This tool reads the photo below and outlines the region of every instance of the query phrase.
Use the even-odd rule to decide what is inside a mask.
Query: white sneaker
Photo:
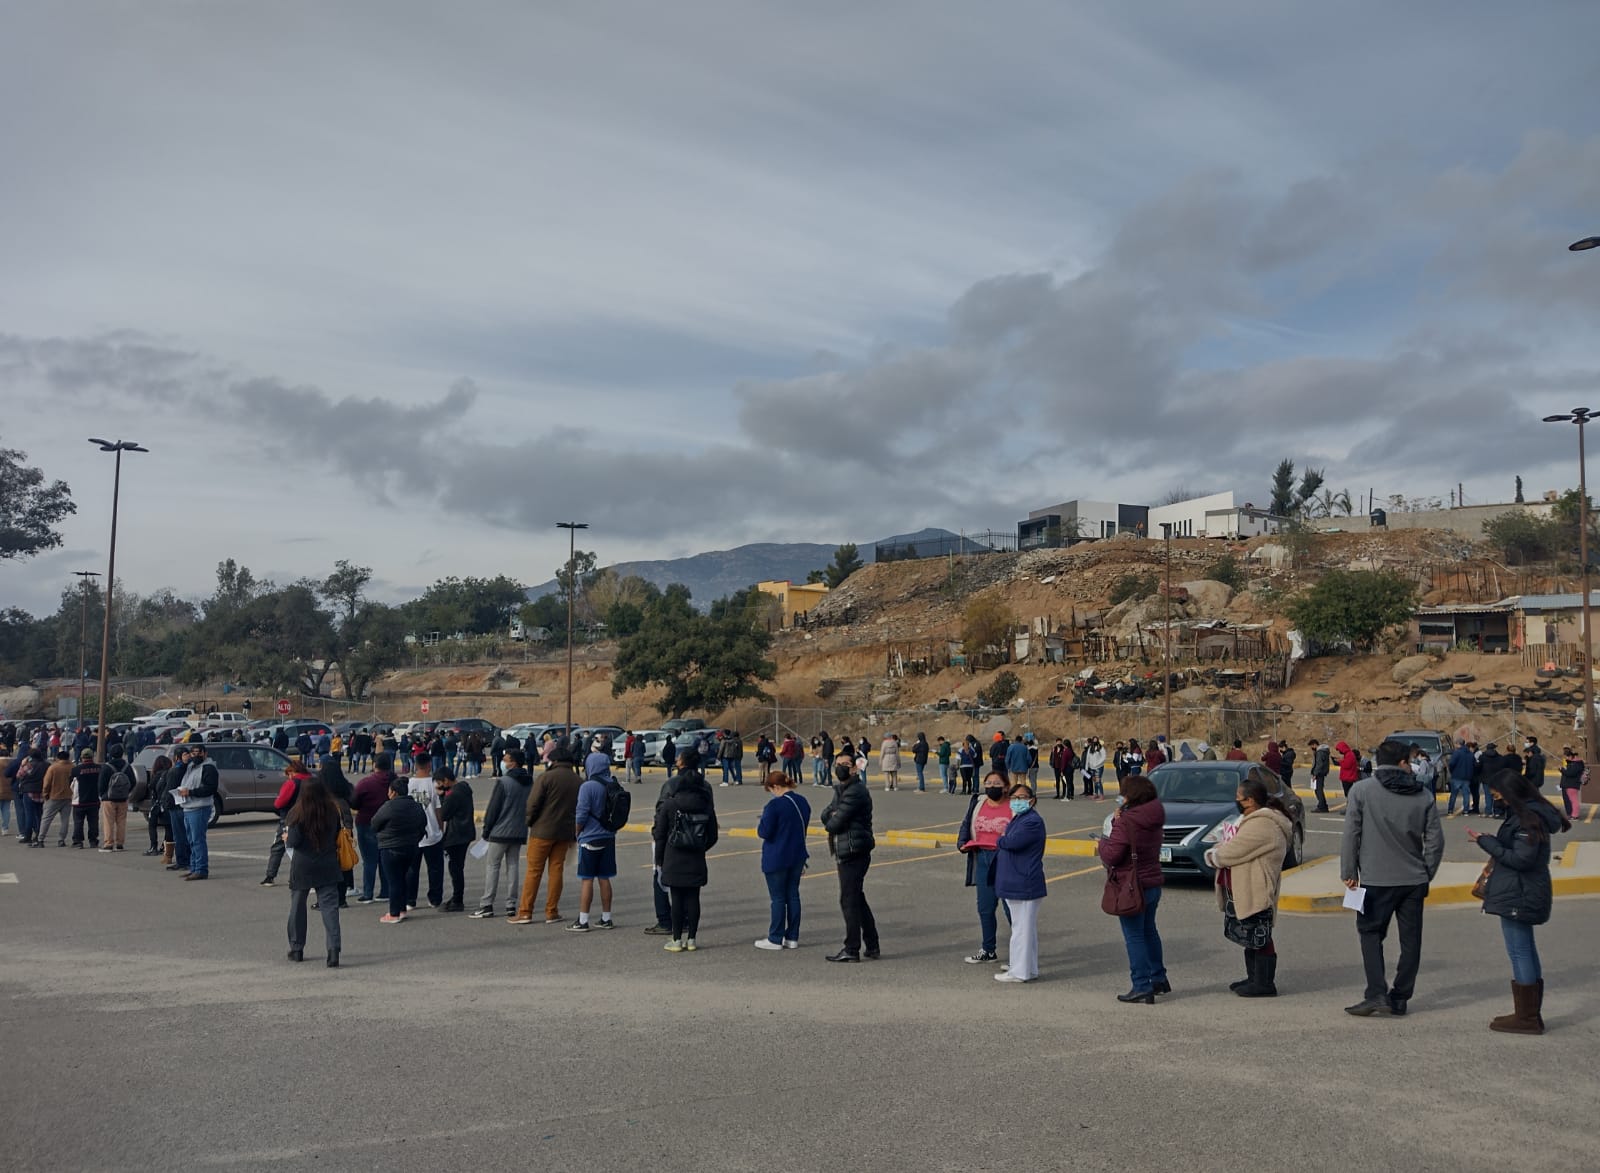
[[[784,939],[781,946],[786,949],[797,949],[801,946],[797,939]]]
[[[780,951],[785,947],[781,944],[772,942],[766,938],[755,940],[754,945],[755,948],[768,951]]]
[[[1034,979],[1021,977],[1013,974],[1008,970],[994,975],[994,980],[1001,982],[1014,983],[1024,983],[1032,981]]]
[[[726,788],[730,786],[730,783],[726,782],[719,783],[722,788]]]

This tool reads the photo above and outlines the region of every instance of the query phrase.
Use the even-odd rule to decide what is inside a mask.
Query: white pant
[[[1005,902],[1010,911],[1011,931],[1008,953],[1008,973],[1020,978],[1031,979],[1038,976],[1037,920],[1041,899],[1023,900],[1010,899]]]

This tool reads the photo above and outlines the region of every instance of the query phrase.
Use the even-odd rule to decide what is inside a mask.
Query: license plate
[[[1163,864],[1171,863],[1173,856],[1171,847],[1164,846],[1159,849],[1159,862]]]

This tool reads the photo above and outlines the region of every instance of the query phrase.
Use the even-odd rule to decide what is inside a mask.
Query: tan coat
[[[5,772],[9,767],[14,758],[0,754],[0,802],[14,800],[14,794],[11,780],[5,776]]]
[[[71,790],[72,767],[69,761],[57,761],[50,763],[43,777],[41,797],[43,801],[60,800],[71,800]]]
[[[1218,844],[1211,852],[1212,859],[1220,867],[1230,867],[1235,914],[1241,919],[1268,909],[1276,909],[1283,863],[1291,841],[1293,823],[1288,817],[1270,808],[1261,808],[1244,815],[1234,838]],[[1216,891],[1219,909],[1225,908],[1226,894],[1219,884]]]

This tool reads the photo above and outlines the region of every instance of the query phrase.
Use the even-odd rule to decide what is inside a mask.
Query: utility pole
[[[80,580],[80,625],[81,629],[80,642],[79,697],[78,721],[80,730],[86,719],[86,650],[87,642],[86,607],[88,592],[91,587],[91,579],[99,576],[99,572],[87,571],[75,571]]]
[[[1597,751],[1600,747],[1600,737],[1596,737],[1593,684],[1592,635],[1589,563],[1587,533],[1590,524],[1586,480],[1585,426],[1592,414],[1588,408],[1576,407],[1569,412],[1543,417],[1545,422],[1572,422],[1578,426],[1579,472],[1579,540],[1583,665],[1581,680],[1582,688],[1584,747],[1583,760],[1592,766],[1600,763]],[[1585,788],[1584,798],[1595,801],[1595,793],[1600,791],[1600,778]]]
[[[1162,523],[1165,561],[1165,579],[1164,602],[1165,622],[1164,645],[1164,684],[1163,691],[1165,718],[1165,736],[1168,755],[1173,752],[1172,723],[1172,624],[1171,537],[1172,523]]]
[[[96,750],[96,760],[104,762],[107,733],[107,715],[109,684],[109,652],[112,624],[113,600],[115,579],[114,572],[120,485],[120,465],[123,452],[146,452],[150,451],[135,442],[125,441],[112,442],[91,437],[88,442],[99,445],[101,451],[115,453],[114,488],[106,594],[104,598],[104,620]]]
[[[566,728],[564,736],[570,740],[572,734],[572,709],[574,648],[574,610],[576,589],[575,570],[575,536],[577,530],[589,528],[587,523],[561,522],[556,527],[569,531],[569,554],[567,592],[568,596],[567,617],[567,671],[566,694]]]

